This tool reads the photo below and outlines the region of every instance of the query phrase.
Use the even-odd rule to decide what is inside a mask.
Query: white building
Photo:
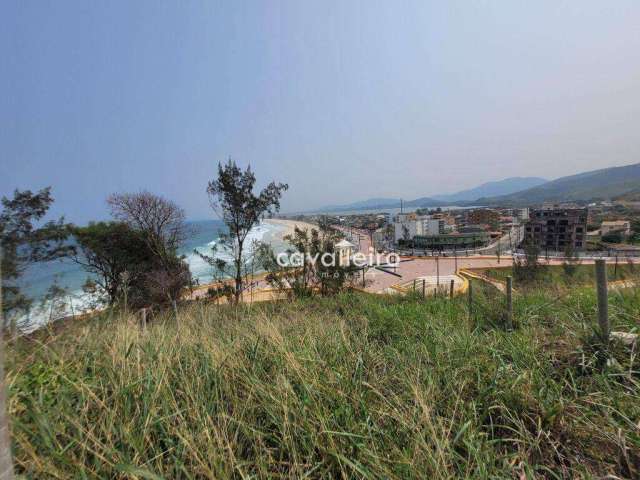
[[[427,216],[416,216],[415,213],[397,215],[394,224],[394,240],[396,244],[400,239],[411,240],[415,235],[432,236],[450,233],[455,230],[455,225],[448,223],[446,219],[442,218],[434,218]]]
[[[414,236],[422,234],[423,229],[421,216],[420,219],[414,215],[406,214],[399,214],[394,223],[394,241],[396,244],[400,240],[411,240]]]
[[[521,222],[524,222],[530,219],[529,211],[529,208],[516,208],[518,209],[513,209],[512,214],[515,217]]]
[[[349,265],[350,260],[354,253],[356,248],[354,244],[345,239],[343,239],[335,245],[336,250],[338,254],[338,259],[339,265],[344,266]]]

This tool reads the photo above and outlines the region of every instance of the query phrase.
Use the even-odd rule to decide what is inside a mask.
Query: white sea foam
[[[27,333],[41,327],[51,321],[88,312],[95,309],[97,305],[101,304],[99,294],[88,293],[78,288],[53,301],[36,300],[28,314],[19,316],[16,321],[22,332]],[[213,267],[192,251],[184,256],[195,280],[202,284],[213,281]],[[252,229],[247,236],[246,245],[249,250],[254,241],[263,241],[267,233],[282,229],[277,225],[262,222]],[[211,255],[213,246],[218,246],[215,256],[230,262],[233,257],[219,243],[219,238],[215,238],[195,248],[199,252],[206,255]]]
[[[194,252],[187,254],[185,259],[195,280],[201,284],[205,284],[214,280],[213,267]],[[194,249],[201,254],[224,260],[229,263],[233,262],[233,257],[230,251],[220,244],[219,239],[216,239]],[[251,229],[247,236],[245,244],[250,254],[253,243],[257,241],[263,241],[266,234],[277,229],[276,225],[270,224],[263,222]],[[215,255],[213,255],[212,247],[217,247],[215,251]]]

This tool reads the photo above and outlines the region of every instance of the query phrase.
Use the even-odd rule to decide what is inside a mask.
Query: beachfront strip
[[[511,268],[515,258],[511,255],[495,255],[485,254],[481,252],[469,255],[439,256],[421,256],[401,255],[397,266],[379,269],[372,266],[363,268],[354,282],[354,287],[361,291],[376,294],[393,294],[402,293],[415,289],[428,295],[438,292],[449,292],[452,279],[454,283],[454,293],[460,293],[465,289],[466,281],[460,271],[492,268]],[[252,278],[243,294],[242,301],[248,303],[282,299],[285,293],[271,287],[262,274],[257,274]],[[364,230],[334,226],[343,232],[350,247],[350,258],[359,253],[367,257],[373,252],[370,235]],[[284,227],[280,233],[281,237],[293,233],[295,227],[302,229],[318,228],[309,222],[280,219],[264,220]],[[187,298],[192,299],[206,298],[208,288],[217,285],[203,285],[194,290]],[[546,258],[542,255],[539,261],[542,265],[563,265],[563,258]],[[582,258],[579,264],[586,265],[594,264],[595,258]],[[640,263],[640,258],[629,258],[629,262]],[[612,256],[606,260],[611,263],[617,262]],[[225,298],[218,298],[216,302],[225,303]],[[361,278],[364,270],[364,282]]]

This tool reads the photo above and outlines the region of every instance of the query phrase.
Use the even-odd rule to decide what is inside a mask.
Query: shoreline
[[[284,236],[289,235],[293,235],[296,227],[303,230],[317,229],[318,227],[316,225],[303,221],[292,220],[284,219],[264,219],[263,222],[282,227],[282,231],[273,232],[275,237],[284,242]]]
[[[294,220],[280,219],[264,219],[263,222],[278,227],[277,229],[271,229],[262,236],[261,241],[270,245],[276,252],[288,245],[284,237],[288,235],[293,235],[296,227],[304,230],[317,229],[317,226],[307,222]],[[190,300],[199,298],[206,294],[208,289],[222,286],[222,285],[235,282],[232,278],[222,280],[214,281],[194,287],[192,292],[186,294],[185,298]],[[264,280],[267,272],[256,272],[245,279],[249,282],[255,282],[254,290],[258,290],[269,289],[270,287]]]

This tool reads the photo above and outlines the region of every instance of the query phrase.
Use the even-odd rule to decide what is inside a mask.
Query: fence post
[[[450,298],[452,301],[454,294],[454,279],[451,279],[450,282]]]
[[[2,274],[1,270],[2,260],[2,252],[0,248],[0,480],[12,480],[14,477],[13,464],[11,450],[11,444],[9,432],[9,423],[8,414],[6,408],[6,394],[4,370],[4,317],[2,307]]]
[[[426,279],[423,279],[422,284],[422,295],[423,299],[426,298]]]
[[[413,290],[415,293],[416,289],[416,283],[417,279],[414,279],[413,282]]]
[[[473,297],[472,284],[470,280],[468,283],[468,312],[469,320],[471,320],[473,313]]]
[[[610,329],[608,314],[608,301],[607,280],[606,263],[604,259],[600,259],[595,261],[596,278],[597,286],[598,321],[599,324],[601,337],[604,343],[608,345],[609,341]]]
[[[143,331],[146,329],[147,319],[147,311],[146,307],[140,310],[140,314],[141,318],[140,322],[140,326]]]
[[[507,308],[507,329],[513,329],[513,314],[512,291],[512,277],[507,275],[506,282]]]

